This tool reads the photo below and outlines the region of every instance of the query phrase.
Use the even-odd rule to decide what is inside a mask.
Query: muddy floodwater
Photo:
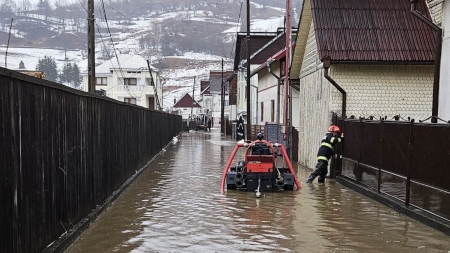
[[[253,193],[239,192],[231,190],[222,195],[219,191],[223,169],[235,144],[230,138],[221,136],[217,128],[211,132],[202,132],[183,133],[177,143],[169,146],[163,154],[155,160],[89,228],[66,252],[70,253],[127,252],[317,252],[389,252],[397,253],[405,252],[450,252],[450,237],[421,223],[399,213],[383,205],[328,179],[325,184],[318,184],[316,180],[311,186],[304,183],[310,172],[293,162],[293,164],[303,188],[298,191],[267,193],[257,199]]]

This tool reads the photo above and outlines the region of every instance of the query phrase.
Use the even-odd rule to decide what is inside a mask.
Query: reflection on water
[[[450,238],[445,235],[346,188],[329,179],[326,184],[302,184],[303,190],[292,192],[266,193],[260,200],[251,193],[229,191],[224,195],[220,195],[220,185],[222,172],[235,143],[219,135],[218,129],[213,129],[213,133],[207,132],[184,133],[179,141],[158,158],[66,252],[70,253],[85,252],[396,252],[450,252]],[[299,167],[298,174],[300,181],[304,181],[311,172]]]

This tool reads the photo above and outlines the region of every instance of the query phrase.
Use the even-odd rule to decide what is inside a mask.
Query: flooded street
[[[178,143],[169,146],[164,154],[154,161],[66,252],[70,253],[107,252],[305,252],[450,252],[450,237],[406,216],[401,215],[385,206],[328,179],[325,184],[319,185],[316,180],[311,186],[303,183],[311,171],[293,164],[303,188],[299,191],[289,192],[267,193],[259,199],[252,193],[229,191],[224,195],[220,195],[220,186],[223,169],[235,144],[229,137],[221,137],[218,128],[210,132],[183,133]]]

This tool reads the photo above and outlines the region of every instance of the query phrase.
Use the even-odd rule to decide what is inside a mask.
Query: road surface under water
[[[254,193],[227,191],[224,195],[220,194],[220,186],[223,169],[236,143],[228,137],[220,136],[218,128],[211,132],[201,132],[183,133],[178,142],[172,145],[146,169],[112,205],[90,227],[66,252],[70,253],[109,252],[305,252],[389,252],[397,253],[406,252],[450,252],[450,237],[440,232],[396,212],[383,205],[328,179],[325,184],[314,183],[309,185],[302,183],[302,190],[291,192],[265,193],[261,198],[256,198]],[[305,169],[293,163],[300,182],[304,182],[311,171]]]

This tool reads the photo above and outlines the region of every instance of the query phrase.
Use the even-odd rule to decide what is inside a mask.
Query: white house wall
[[[149,97],[154,97],[155,101],[154,108],[157,109],[157,103],[155,93],[155,89],[161,106],[163,106],[162,85],[162,79],[158,72],[152,71],[153,82],[155,86],[147,85],[146,80],[150,80],[150,74],[147,68],[146,62],[144,60],[141,62],[146,64],[139,68],[128,68],[124,65],[122,70],[104,67],[103,72],[96,72],[96,77],[100,78],[107,77],[107,85],[96,85],[96,91],[101,89],[106,91],[106,96],[116,100],[124,102],[124,98],[136,98],[136,105],[149,108]],[[123,86],[123,78],[136,78],[137,81],[137,85]],[[83,82],[85,91],[88,91],[88,73],[82,73]]]
[[[263,125],[267,122],[276,122],[277,112],[276,114],[277,106],[276,104],[277,100],[277,86],[278,80],[265,68],[258,73],[259,78],[258,99],[258,116],[260,121],[258,125]],[[280,124],[283,124],[284,120],[284,95],[284,86],[280,86],[280,117],[279,115]],[[280,66],[279,62],[275,62],[275,63],[271,65],[271,71],[276,74],[280,73]],[[275,104],[274,113],[274,117],[273,121],[271,121],[271,113],[272,115],[271,106],[271,101],[274,100]],[[261,102],[263,102],[264,110],[263,118],[261,121]]]
[[[182,116],[182,120],[188,120],[191,114],[191,110],[192,110],[192,114],[195,118],[195,116],[200,114],[201,112],[201,108],[195,107],[197,108],[180,107],[178,108],[176,108],[178,112],[178,114]]]
[[[439,113],[439,117],[449,121],[450,119],[450,72],[448,71],[448,67],[450,63],[450,1],[445,1],[443,9],[443,20],[442,27],[444,31],[443,34],[443,39],[441,61],[440,83],[439,94],[439,104],[438,109]]]
[[[246,86],[247,82],[245,77],[247,72],[245,67],[244,69],[239,69],[238,75],[237,90],[237,113],[238,115],[245,111],[246,113],[247,109],[247,100],[245,96],[245,94]],[[252,87],[251,86],[250,92],[251,90],[251,100],[250,107],[251,105],[250,111],[251,109],[252,124],[255,124],[256,120],[254,116],[255,116],[256,106],[256,89]],[[258,79],[257,74],[250,79],[250,85],[258,86]],[[259,66],[254,64],[250,66],[250,71],[251,71]]]
[[[300,94],[297,90],[293,89],[291,89],[291,107],[292,109],[290,114],[292,119],[291,122],[292,126],[296,128],[298,130],[300,126],[300,117],[299,110],[300,102],[299,98]]]

